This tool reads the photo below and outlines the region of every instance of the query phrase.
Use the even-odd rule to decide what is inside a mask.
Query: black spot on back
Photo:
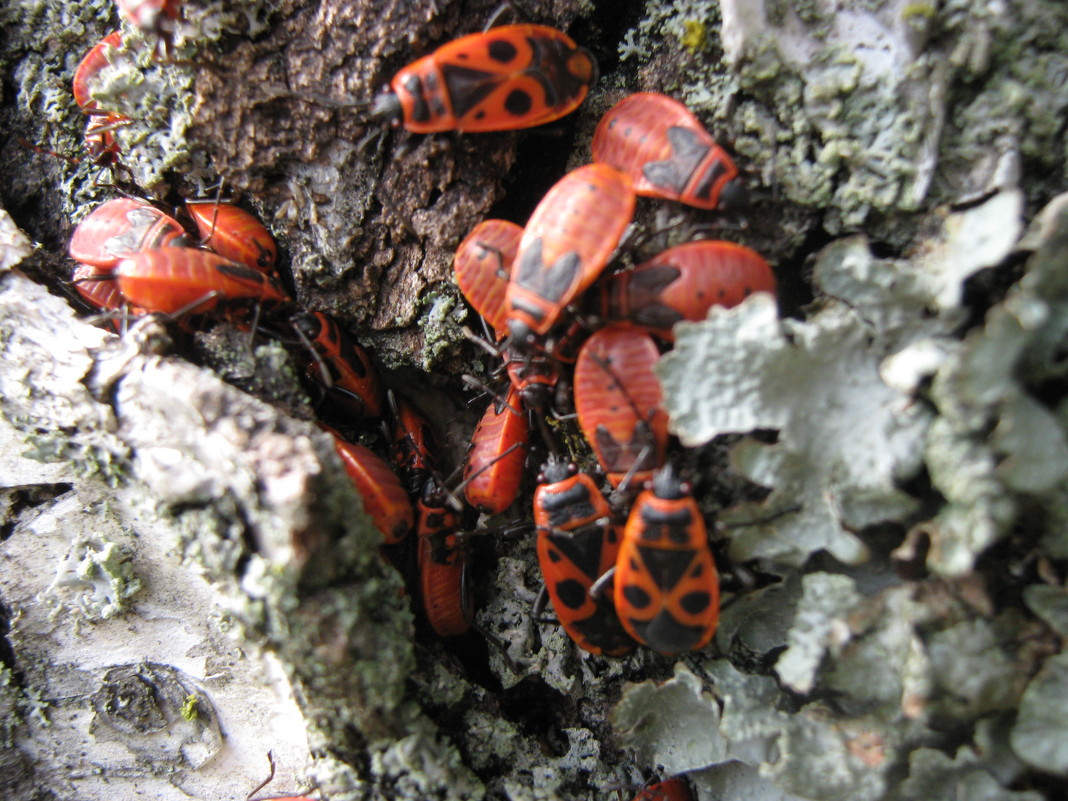
[[[588,588],[578,581],[574,579],[566,579],[559,582],[555,585],[556,592],[560,602],[569,609],[574,610],[581,608],[584,604],[588,595]]]
[[[689,614],[698,614],[706,610],[711,603],[711,597],[709,593],[700,591],[696,591],[687,594],[679,599],[679,603],[683,610]]]
[[[519,89],[511,90],[505,100],[504,107],[512,116],[522,116],[529,113],[533,105],[533,100],[527,92]]]
[[[634,608],[639,610],[648,607],[651,601],[651,597],[641,588],[632,584],[624,585],[623,591],[623,595],[628,604]]]
[[[712,191],[720,177],[727,173],[727,168],[722,161],[717,159],[713,161],[701,176],[699,181],[694,190],[693,195],[704,200],[710,200]]]
[[[262,273],[252,268],[232,262],[225,262],[217,265],[217,270],[225,275],[231,276],[240,280],[245,280],[260,284],[266,284],[266,280]]]
[[[454,114],[461,119],[478,105],[501,85],[501,76],[483,70],[464,67],[447,63],[440,66]]]
[[[518,52],[516,47],[509,41],[498,39],[491,42],[487,50],[487,52],[491,60],[496,61],[502,64],[506,64],[514,60]]]
[[[690,180],[693,174],[710,149],[697,133],[686,127],[674,126],[668,129],[666,135],[672,148],[672,157],[668,160],[647,163],[643,167],[643,174],[653,185],[675,194],[680,194]]]

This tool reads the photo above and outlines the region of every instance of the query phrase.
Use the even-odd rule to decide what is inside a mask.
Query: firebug
[[[371,115],[391,119],[413,133],[432,133],[448,131],[479,132],[514,130],[545,124],[567,115],[583,102],[598,71],[593,56],[557,29],[538,25],[507,25],[455,39],[397,72],[388,89],[375,100]]]
[[[631,482],[641,482],[650,477],[656,467],[663,463],[667,445],[667,415],[661,408],[661,388],[654,371],[660,353],[651,336],[636,329],[610,326],[593,333],[580,349],[574,372],[574,396],[579,425],[612,485],[617,487],[626,479]]]
[[[703,518],[687,484],[681,481],[670,463],[656,473],[649,488],[642,492],[634,502],[625,527],[614,574],[614,597],[616,610],[623,627],[635,640],[665,655],[673,655],[701,648],[711,640],[716,628],[719,612],[719,582]]]
[[[666,198],[704,209],[743,210],[747,204],[747,195],[739,179],[737,167],[724,149],[717,144],[705,128],[685,105],[669,96],[653,93],[637,93],[626,96],[602,117],[595,132],[591,148],[593,160],[624,172],[632,179],[635,192],[640,195]]]
[[[670,248],[631,270],[619,273],[602,280],[591,295],[591,311],[614,324],[628,323],[640,326],[663,339],[673,341],[672,327],[680,320],[703,321],[713,305],[735,307],[752,293],[760,291],[776,293],[775,275],[766,261],[752,249],[727,241],[694,241]]]

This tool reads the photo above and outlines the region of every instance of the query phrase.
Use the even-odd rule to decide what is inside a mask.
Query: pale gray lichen
[[[1064,20],[1064,8],[1054,2],[1035,0],[1011,11],[1005,4],[934,4],[881,0],[830,7],[816,3],[802,4],[649,0],[638,23],[626,33],[618,51],[626,63],[657,72],[658,89],[678,96],[715,130],[728,130],[735,151],[785,199],[822,211],[824,228],[835,234],[856,227],[879,214],[919,210],[926,205],[1016,185],[1023,155],[1055,168],[1050,178],[1064,177],[1064,147],[1056,133],[1066,100],[1053,90],[1068,67],[1061,25],[1034,24],[1041,17]],[[708,46],[693,47],[693,27],[707,28]],[[961,93],[959,86],[982,79],[986,83],[976,91]],[[714,35],[722,12],[721,36]]]
[[[683,681],[692,688],[688,707],[683,712],[690,724],[668,738],[697,743],[718,743],[713,750],[703,752],[699,761],[714,755],[711,767],[690,776],[701,791],[720,786],[721,772],[737,772],[737,762],[749,766],[771,781],[783,796],[843,800],[878,798],[887,786],[887,775],[901,737],[893,727],[870,720],[850,720],[832,715],[828,709],[813,703],[795,713],[788,712],[786,699],[772,677],[743,674],[726,661],[720,660],[702,663],[702,678],[685,668],[677,668],[675,682]],[[626,689],[619,706],[635,724],[662,708],[660,694],[641,684]],[[653,727],[647,733],[639,726],[631,734],[633,744],[655,750],[659,746],[661,730]],[[635,703],[642,695],[652,694],[654,703]],[[723,798],[743,798],[736,788]],[[698,692],[703,701],[697,704],[692,693]]]
[[[1027,587],[1022,595],[1027,606],[1058,634],[1063,637],[1068,637],[1068,590],[1060,587],[1038,584]]]
[[[897,722],[899,727],[919,738],[927,721],[927,709],[935,688],[931,663],[920,629],[934,617],[922,602],[923,597],[915,588],[906,584],[891,587],[863,601],[850,613],[844,614],[837,620],[846,634],[845,638],[832,643],[831,658],[822,671],[819,680],[820,686],[843,698],[842,708],[857,714],[867,714],[882,721]]]
[[[862,595],[857,581],[842,574],[813,573],[803,578],[804,595],[794,604],[794,623],[789,633],[788,648],[780,654],[774,668],[781,682],[796,692],[818,696],[830,692],[843,712],[879,725],[895,723],[903,734],[923,738],[935,685],[932,664],[919,628],[932,623],[935,617],[917,597],[916,589],[907,585],[892,585],[869,596]]]
[[[920,467],[919,450],[931,415],[882,382],[878,370],[883,353],[872,329],[852,311],[840,304],[830,304],[809,322],[779,320],[773,298],[759,293],[732,310],[713,309],[706,322],[678,325],[675,349],[660,360],[658,371],[673,429],[687,445],[701,444],[721,434],[766,429],[780,430],[779,440],[774,446],[747,439],[732,450],[733,467],[756,483],[776,489],[764,505],[743,505],[723,519],[728,523],[763,519],[776,510],[792,509],[769,523],[733,532],[730,551],[735,559],[769,557],[786,564],[802,564],[814,550],[825,549],[847,564],[867,559],[867,548],[850,530],[890,519],[904,519],[916,509],[915,502],[896,486]]]
[[[926,801],[933,798],[955,797],[988,801],[1044,801],[1046,795],[1034,790],[1007,790],[1019,778],[1024,766],[1011,750],[1008,741],[1008,723],[1003,715],[979,721],[973,742],[961,746],[951,755],[938,748],[918,748],[909,757],[909,776],[899,785],[893,797],[896,801]]]
[[[931,713],[957,721],[964,721],[999,711],[1013,709],[1019,700],[1024,678],[1014,661],[1012,653],[1020,623],[1007,613],[1002,617],[991,622],[984,620],[968,620],[934,634],[928,638],[927,647],[931,662],[933,676],[941,692]]]
[[[466,305],[460,301],[456,291],[449,291],[443,288],[427,293],[422,300],[423,310],[417,322],[424,336],[424,344],[420,364],[422,369],[429,372],[448,354],[454,353],[459,344],[465,340],[462,330],[467,314]]]
[[[802,579],[803,595],[798,604],[799,609],[789,636],[789,645],[776,662],[776,672],[783,683],[800,693],[807,693],[814,687],[816,674],[825,653],[829,650],[839,653],[852,635],[844,619],[860,600],[854,583],[847,575],[809,574]]]
[[[6,210],[0,208],[0,272],[8,270],[29,257],[32,252],[32,244],[28,238],[15,224]]]
[[[1020,706],[1019,714],[1011,734],[1012,747],[1019,757],[1038,769],[1062,776],[1068,776],[1068,693],[1068,655],[1058,654],[1048,660],[1040,673],[1031,682],[1024,693]]]
[[[745,593],[722,605],[720,618],[714,639],[722,653],[727,654],[763,655],[786,647],[798,602],[802,591],[801,578],[797,573],[789,573],[784,581]]]
[[[82,534],[75,538],[65,559],[57,568],[55,578],[42,597],[41,601],[52,609],[51,617],[71,616],[92,622],[107,619],[126,611],[129,601],[142,587],[141,580],[134,575],[130,549],[101,536],[95,537]]]
[[[374,756],[373,772],[384,778],[400,797],[418,799],[447,788],[449,798],[478,800],[484,796],[484,787],[467,766],[454,745],[436,731],[428,719],[423,718],[420,725],[411,727],[411,732],[389,744],[382,743]]]
[[[701,769],[727,761],[727,746],[719,729],[719,708],[715,698],[707,692],[699,678],[680,662],[676,664],[674,678],[659,684],[649,681],[627,686],[621,701],[612,710],[611,721],[623,745],[633,749],[644,763],[662,766],[668,775],[678,774]]]
[[[672,424],[686,442],[699,443],[722,433],[774,427],[780,434],[774,444],[744,439],[732,452],[732,466],[773,490],[769,500],[720,517],[754,520],[799,498],[806,505],[840,497],[835,524],[848,538],[825,548],[841,560],[865,545],[853,538],[859,521],[914,520],[919,507],[896,484],[923,466],[946,501],[931,520],[916,528],[930,539],[927,566],[944,575],[968,577],[978,555],[1009,530],[1023,501],[1063,511],[1066,458],[1063,404],[1051,409],[1031,388],[1062,380],[1062,353],[1068,202],[1058,200],[1040,216],[1020,245],[1022,194],[1012,190],[942,219],[939,230],[906,257],[876,258],[863,236],[833,242],[816,257],[813,277],[826,295],[805,322],[778,321],[773,304],[756,296],[733,310],[713,310],[705,322],[679,326],[675,349],[659,367]],[[997,764],[976,765],[962,748],[956,763],[925,749],[947,725],[974,724],[977,738],[992,737],[990,721],[1017,707],[1033,669],[1033,655],[1019,645],[1027,627],[1015,609],[976,619],[975,610],[990,610],[991,602],[973,576],[956,586],[909,584],[888,576],[854,580],[850,575],[814,574],[803,577],[801,596],[773,588],[796,616],[776,668],[783,685],[816,698],[831,694],[834,711],[812,702],[793,715],[783,712],[769,679],[716,669],[714,675],[738,680],[714,686],[725,702],[719,727],[731,754],[745,741],[744,762],[774,784],[771,793],[824,798],[922,798],[920,787],[967,786],[984,798],[1033,799],[1034,793],[1005,790],[1026,767],[1009,749],[1005,717],[998,726]],[[811,555],[812,527],[793,527],[790,513],[749,530],[730,531],[731,556],[800,564]],[[1017,247],[1032,253],[1022,277],[963,340],[965,282],[1004,261]],[[1026,762],[1064,771],[1050,743],[1060,736],[1058,718],[1044,715],[1035,701],[1022,731]],[[1063,617],[1063,591],[1039,586],[1025,596],[1056,627]],[[724,612],[726,629],[716,641],[734,648],[744,607]],[[719,765],[692,776],[699,787],[726,787]],[[914,748],[909,780],[891,785],[893,766]],[[1061,703],[1038,678],[1028,691],[1054,709]],[[627,692],[621,705],[635,720],[651,713],[649,704],[626,706],[640,696]],[[1063,537],[1036,534],[1051,554],[1061,552]],[[633,746],[646,761],[663,736]],[[875,476],[882,476],[877,493],[857,492]],[[849,444],[866,443],[877,454],[848,452]],[[808,481],[834,487],[834,491],[804,491]],[[848,464],[834,465],[836,438]],[[777,646],[768,638],[756,656]],[[886,434],[904,425],[900,439]],[[934,405],[915,402],[924,393]],[[855,507],[869,514],[844,515]],[[741,770],[743,782],[758,781]]]
[[[21,715],[18,708],[19,697],[11,668],[6,665],[0,665],[0,744],[6,749],[12,749],[14,745],[13,735],[16,727],[21,721]]]
[[[1063,476],[1068,475],[1068,438],[1058,415],[1036,399],[1031,389],[1061,370],[1054,343],[1062,336],[1068,307],[1068,290],[1062,277],[1065,257],[1061,245],[1068,226],[1068,205],[1062,197],[1050,204],[1027,237],[1034,252],[1020,281],[1010,289],[1004,300],[989,311],[983,326],[972,331],[959,346],[952,349],[934,374],[930,395],[940,413],[932,427],[925,456],[932,481],[946,499],[946,505],[923,528],[933,542],[927,564],[942,574],[960,575],[971,569],[976,556],[1004,535],[1015,520],[1021,495],[1038,498],[1052,509],[1058,507]]]
[[[124,114],[131,121],[116,128],[113,135],[122,154],[122,164],[138,186],[153,188],[164,182],[169,171],[184,168],[189,162],[191,153],[186,141],[186,131],[193,124],[194,72],[188,60],[195,57],[195,48],[180,51],[181,58],[159,61],[147,42],[139,46],[135,36],[132,42],[132,58],[117,60],[99,73],[93,96],[99,100],[101,109]]]
[[[906,258],[877,258],[871,253],[868,237],[860,235],[838,239],[819,252],[813,270],[813,276],[822,292],[851,306],[887,340],[891,349],[898,350],[920,340],[951,335],[965,319],[966,311],[962,306],[964,282],[980,270],[998,265],[1012,252],[1022,229],[1023,194],[1018,189],[998,194],[974,208],[943,215],[939,230],[925,239],[921,247]]]

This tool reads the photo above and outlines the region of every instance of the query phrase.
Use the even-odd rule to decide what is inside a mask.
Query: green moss
[[[936,16],[937,11],[933,3],[926,0],[922,0],[919,2],[912,2],[905,5],[900,11],[902,19],[907,21],[915,18],[932,19]]]
[[[191,722],[195,720],[199,717],[198,698],[197,694],[189,694],[186,698],[179,712],[179,713],[184,720]]]
[[[57,618],[61,615],[80,621],[98,622],[125,613],[130,599],[142,589],[142,583],[133,573],[130,550],[102,536],[90,537],[82,535],[74,539],[63,564],[57,569],[55,579],[42,596],[42,602],[50,608],[50,617]]]
[[[467,309],[455,287],[450,286],[428,293],[421,301],[423,308],[418,325],[424,336],[424,343],[420,366],[424,371],[432,371],[435,365],[448,355],[455,353],[459,344],[465,340],[463,328],[467,315]]]
[[[707,48],[710,42],[710,38],[707,25],[704,21],[698,20],[688,20],[684,22],[684,32],[680,38],[680,42],[691,54],[695,54]]]

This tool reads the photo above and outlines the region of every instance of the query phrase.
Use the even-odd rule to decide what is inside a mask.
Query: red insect
[[[394,399],[391,391],[389,397],[394,419],[393,440],[396,448],[394,462],[405,486],[413,497],[419,497],[424,491],[425,486],[433,480],[435,456],[438,449],[434,432],[427,420],[414,406],[402,398]]]
[[[282,309],[292,304],[282,289],[263,273],[230,261],[216,254],[192,248],[168,247],[159,249],[142,251],[120,262],[115,270],[121,291],[128,301],[148,311],[169,314],[180,312],[204,313],[222,306],[234,312],[258,305],[271,309]]]
[[[634,502],[625,528],[614,575],[614,600],[619,619],[627,633],[637,641],[665,655],[673,655],[701,648],[711,640],[718,622],[719,608],[718,577],[703,518],[687,484],[680,481],[670,463],[658,472],[648,488]]]
[[[654,469],[663,463],[667,444],[667,414],[660,408],[661,390],[654,368],[661,354],[651,336],[635,329],[608,327],[596,332],[585,342],[579,354],[574,373],[574,395],[579,424],[612,485],[617,487],[626,478],[633,482],[642,482],[651,476]]]
[[[334,397],[347,401],[346,405],[358,416],[380,418],[383,409],[384,389],[378,372],[368,352],[357,343],[329,316],[321,312],[302,312],[291,319],[291,326],[319,358],[308,366],[308,375],[325,384],[321,370],[325,369],[330,379],[328,389]]]
[[[536,413],[544,415],[552,404],[560,376],[559,362],[544,352],[536,351],[526,354],[519,354],[515,348],[509,347],[504,352],[505,366],[512,388],[518,392],[524,408]]]
[[[729,308],[737,305],[752,293],[761,291],[776,293],[775,275],[765,260],[754,251],[744,246],[724,241],[696,241],[673,247],[631,270],[614,275],[599,282],[597,294],[591,295],[594,313],[617,324],[626,323],[637,325],[668,341],[674,341],[673,325],[680,320],[704,321],[710,308],[717,305]]]
[[[598,71],[592,55],[558,30],[538,25],[509,25],[458,38],[397,72],[389,89],[376,99],[371,114],[390,119],[414,133],[432,133],[448,131],[475,132],[513,130],[544,124],[565,116],[582,103]]]
[[[560,457],[550,457],[542,467],[533,501],[533,519],[537,529],[573,531],[602,519],[612,517],[612,511],[607,500],[588,474],[579,472],[576,466]]]
[[[634,214],[635,197],[628,178],[616,170],[602,165],[587,165],[570,172],[553,186],[538,205],[524,230],[506,294],[506,312],[513,343],[520,348],[532,345],[536,335],[545,335],[560,317],[565,307],[590,285],[602,271]]]
[[[520,226],[504,220],[488,219],[478,224],[461,243],[456,252],[454,260],[454,271],[457,285],[475,311],[481,315],[499,337],[505,334],[507,322],[505,299],[509,276],[523,230]]]
[[[574,642],[591,653],[621,656],[633,650],[634,643],[621,626],[607,596],[592,597],[590,591],[596,580],[615,565],[620,543],[620,528],[611,522],[611,511],[607,501],[588,474],[578,472],[575,466],[561,459],[551,458],[543,467],[533,502],[533,515],[537,530],[537,552],[546,590],[559,622]]]
[[[176,30],[181,10],[181,0],[116,0],[120,15],[132,25],[147,35],[157,36],[156,56],[160,57],[165,56],[170,49],[172,39]]]
[[[365,512],[372,517],[376,526],[382,533],[386,544],[394,544],[403,540],[414,525],[414,515],[411,502],[398,477],[382,459],[369,449],[362,445],[346,441],[335,432],[327,428],[333,437],[335,448],[347,472],[363,500]]]
[[[525,464],[529,435],[527,415],[523,408],[519,392],[511,386],[504,401],[496,400],[490,404],[472,435],[471,445],[464,467],[464,492],[468,503],[481,512],[493,515],[500,514],[510,506],[518,494]]]
[[[447,504],[444,492],[438,487],[435,480],[431,479],[426,484],[423,492],[416,504],[416,529],[418,540],[418,565],[420,580],[420,593],[427,618],[437,634],[442,637],[458,636],[467,632],[473,615],[472,601],[465,582],[466,561],[456,533],[458,521],[456,513]]]
[[[678,777],[651,784],[643,789],[634,797],[633,801],[693,801],[692,791],[689,784],[685,779]]]
[[[637,93],[624,98],[603,116],[595,132],[590,151],[595,162],[611,166],[631,176],[636,194],[676,200],[702,209],[741,210],[747,206],[747,194],[739,181],[737,167],[723,148],[718,146],[694,115],[679,101],[661,94]]]
[[[88,52],[76,69],[72,82],[72,91],[77,104],[83,112],[90,112],[99,108],[99,104],[92,99],[89,84],[101,70],[113,63],[118,52],[122,46],[121,31],[114,31],[106,36],[92,48]]]
[[[203,245],[224,257],[269,274],[273,272],[277,256],[276,244],[268,231],[255,216],[234,204],[209,200],[186,201],[185,206],[197,228]]]
[[[104,271],[113,269],[122,259],[131,257],[143,251],[168,247],[189,247],[193,245],[181,224],[152,205],[128,198],[118,198],[106,202],[92,211],[75,229],[67,252],[77,261],[100,268]]]
[[[115,280],[100,280],[101,271],[92,265],[77,264],[72,274],[71,281],[82,299],[96,310],[105,311],[113,311],[122,308],[125,300]],[[140,310],[132,309],[131,314],[138,314]]]
[[[84,138],[86,151],[92,164],[102,167],[108,167],[116,164],[121,150],[114,136],[114,131],[130,122],[128,117],[120,113],[92,114],[87,123]]]

